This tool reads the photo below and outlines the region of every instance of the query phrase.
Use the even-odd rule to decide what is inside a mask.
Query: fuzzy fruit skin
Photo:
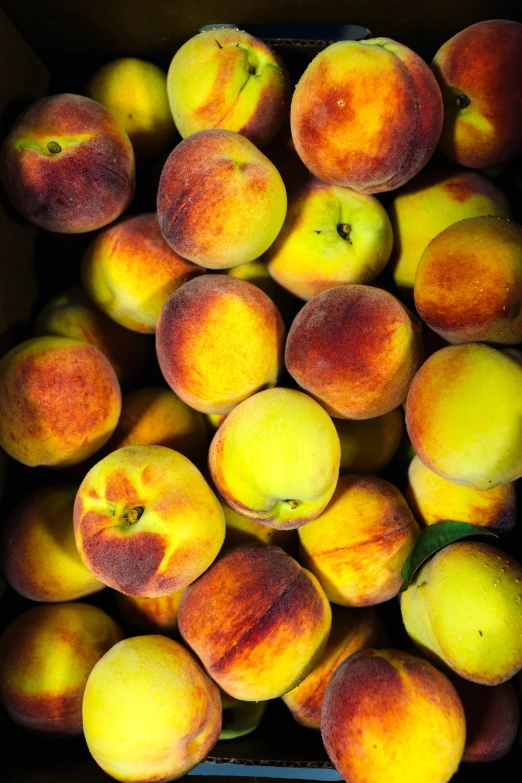
[[[232,697],[247,701],[262,701],[280,696],[301,682],[312,669],[322,653],[330,631],[331,611],[327,598],[313,575],[300,567],[296,561],[277,547],[259,544],[238,547],[222,557],[195,583],[183,593],[178,616],[179,630],[186,643],[192,648],[214,680]]]
[[[334,423],[340,439],[341,451],[340,474],[354,473],[373,474],[377,475],[385,468],[393,457],[399,445],[404,428],[403,415],[400,408],[395,408],[385,414],[369,419],[358,420],[352,419],[334,419]]]
[[[350,783],[417,783],[447,783],[457,770],[464,750],[466,728],[463,706],[454,687],[446,677],[425,660],[394,650],[365,649],[353,654],[338,667],[327,688],[322,707],[321,730],[326,750],[337,771]]]
[[[176,642],[159,635],[135,637],[123,640],[101,659],[90,675],[83,700],[83,720],[85,737],[90,751],[95,760],[108,775],[124,783],[166,783],[183,775],[205,758],[217,741],[221,728],[221,701],[218,689],[189,652]]]
[[[14,205],[28,221],[48,230],[65,233],[79,233],[95,230],[115,220],[129,206],[134,190],[134,156],[131,143],[109,112],[97,102],[82,96],[64,93],[47,97],[33,103],[15,122],[3,144],[0,153],[0,173],[3,185]],[[49,150],[48,143],[56,144],[57,154]]]
[[[82,734],[82,699],[87,679],[93,667],[104,654],[122,638],[122,633],[114,621],[102,610],[84,603],[65,603],[36,607],[23,613],[9,625],[0,638],[0,700],[11,719],[23,727],[40,733],[58,736],[76,736]]]
[[[467,735],[463,761],[470,763],[484,763],[498,760],[506,756],[515,742],[518,730],[520,714],[516,692],[512,681],[505,682],[500,685],[486,687],[455,677],[453,681],[463,704],[466,717]]]

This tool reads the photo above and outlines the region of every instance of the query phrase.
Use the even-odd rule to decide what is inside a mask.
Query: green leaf
[[[405,581],[398,592],[404,592],[411,582],[416,572],[425,561],[435,553],[449,544],[464,538],[480,535],[498,538],[497,534],[485,528],[468,523],[448,520],[425,527],[410,552],[401,570],[401,575]]]

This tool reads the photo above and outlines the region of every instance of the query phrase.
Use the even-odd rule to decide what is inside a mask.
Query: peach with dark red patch
[[[96,607],[81,603],[65,603],[48,606],[38,606],[22,614],[9,625],[0,638],[0,701],[11,719],[23,727],[40,733],[65,736],[82,735],[82,702],[85,686],[90,672],[99,659],[122,638],[121,630],[106,613]]]
[[[519,723],[519,706],[513,682],[508,681],[496,686],[487,687],[454,677],[453,682],[463,704],[466,720],[467,733],[463,761],[477,763],[497,761],[507,755],[514,743],[517,735]]]
[[[61,233],[77,233],[95,230],[115,220],[129,206],[134,190],[134,156],[129,138],[103,106],[89,98],[72,94],[60,94],[44,98],[34,103],[18,118],[4,142],[0,154],[0,173],[4,187],[14,205],[26,219],[43,228]]]
[[[178,619],[180,634],[198,656],[213,679],[232,697],[247,701],[261,701],[277,697],[290,690],[305,678],[317,661],[327,641],[331,623],[331,611],[328,601],[316,579],[280,548],[262,545],[244,545],[223,556],[195,583],[185,591],[181,601]]]
[[[177,634],[179,605],[184,590],[180,590],[166,595],[154,598],[147,598],[116,593],[116,602],[123,619],[131,626],[143,632],[160,634],[171,637]]]
[[[93,575],[105,584],[128,595],[157,598],[183,589],[207,569],[216,557],[223,543],[225,532],[224,516],[220,503],[197,468],[183,455],[163,445],[126,446],[113,452],[96,464],[88,473],[79,488],[74,507],[74,522],[76,542],[81,558]]]
[[[107,442],[116,426],[121,411],[121,393],[115,373],[108,360],[97,348],[84,342],[63,337],[47,336],[27,340],[11,350],[0,360],[0,446],[11,456],[26,465],[68,466],[78,463],[93,454]]]
[[[310,393],[336,418],[365,419],[382,415],[402,404],[406,398],[409,386],[422,360],[422,345],[419,321],[391,294],[378,288],[361,285],[343,285],[326,291],[316,296],[304,306],[295,319],[288,335],[285,356],[287,370],[302,388]]]
[[[305,164],[315,176],[326,182],[371,194],[395,189],[409,180],[422,169],[436,148],[442,128],[443,110],[441,94],[435,79],[424,61],[410,49],[388,38],[377,38],[364,41],[340,41],[329,46],[314,58],[302,76],[295,90],[291,105],[291,128],[296,150]]]

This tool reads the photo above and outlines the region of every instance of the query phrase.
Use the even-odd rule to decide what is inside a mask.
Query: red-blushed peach
[[[159,364],[167,383],[182,400],[196,410],[206,413],[228,413],[239,403],[261,389],[275,385],[281,368],[284,337],[284,326],[279,312],[270,298],[255,285],[225,275],[208,275],[196,279],[186,284],[169,298],[162,309],[157,326],[156,345]]]
[[[83,96],[65,93],[46,97],[32,104],[16,121],[5,140],[0,151],[0,174],[4,188],[15,206],[28,221],[48,230],[65,233],[75,233],[91,231],[106,225],[121,215],[132,199],[134,188],[134,157],[131,143],[109,112],[97,102]]]
[[[443,348],[430,356],[417,373],[410,387],[406,404],[406,425],[414,450],[426,467],[449,481],[484,491],[515,480],[522,476],[522,442],[519,436],[522,413],[522,353],[513,349],[499,350],[481,343],[470,343]]]
[[[223,549],[230,549],[243,544],[262,543],[280,547],[287,552],[293,552],[297,544],[297,536],[294,530],[281,530],[271,527],[239,514],[223,501],[221,503],[225,517],[226,531]]]
[[[217,560],[199,580],[185,590],[179,609],[178,622],[181,635],[199,658],[212,678],[232,697],[247,701],[261,701],[276,698],[299,684],[313,668],[325,647],[331,624],[331,610],[327,599],[316,579],[280,548],[258,544],[238,547]]]
[[[149,354],[149,344],[146,338],[123,328],[105,315],[100,309],[96,307],[80,288],[75,288],[53,297],[40,312],[36,319],[35,332],[37,336],[53,335],[73,338],[93,345],[105,355],[111,364],[119,380],[126,380],[133,377],[143,366]]]
[[[161,174],[157,199],[157,211],[162,234],[171,247],[184,258],[211,269],[224,269],[255,260],[263,254],[275,239],[283,224],[287,206],[285,186],[276,168],[247,138],[228,130],[217,129],[197,132],[180,143],[169,156]]]
[[[452,680],[463,704],[466,720],[466,744],[463,757],[463,762],[489,762],[501,759],[509,752],[516,739],[519,723],[519,708],[516,693],[512,682],[508,681],[500,685],[487,687],[455,677]]]
[[[65,485],[56,485],[44,488],[28,496],[13,510],[4,527],[0,544],[0,565],[3,573],[11,587],[28,599],[45,602],[60,602],[73,600],[97,592],[105,587],[85,567],[81,561],[75,543],[73,523],[73,509],[77,488]]]
[[[180,452],[198,466],[204,466],[207,460],[208,448],[207,430],[202,414],[183,403],[169,388],[154,387],[134,391],[123,397],[121,415],[108,447],[112,451],[126,446],[137,445],[162,445]]]
[[[220,688],[221,701],[222,703],[222,729],[218,739],[223,740],[228,740],[247,735],[256,729],[261,721],[266,711],[267,705],[267,701],[255,702],[249,702],[233,698]]]
[[[83,702],[83,726],[87,745],[94,759],[108,775],[125,783],[166,783],[183,775],[205,758],[217,741],[221,728],[221,704],[219,690],[203,671],[192,655],[177,642],[159,635],[128,638],[113,647],[94,667],[87,682]]]
[[[378,474],[386,467],[397,451],[403,432],[403,416],[400,408],[395,408],[385,414],[374,418],[361,420],[349,419],[334,419],[334,423],[340,439],[341,449],[340,474],[353,473]]]
[[[367,419],[382,415],[404,403],[411,382],[422,360],[422,341],[419,321],[393,295],[375,287],[355,284],[339,286],[317,295],[303,307],[296,317],[289,332],[285,352],[285,362],[287,370],[297,383],[319,401],[333,417],[354,419]]]
[[[205,272],[200,267],[179,256],[163,239],[155,213],[146,213],[128,218],[106,229],[95,238],[86,251],[82,266],[82,279],[85,290],[98,307],[117,323],[136,332],[154,333],[161,308],[170,295],[186,282]]]
[[[241,30],[216,28],[201,32],[187,41],[175,54],[168,71],[167,87],[170,106],[175,123],[183,138],[207,129],[222,128],[239,133],[261,148],[273,138],[287,117],[292,86],[285,64],[271,48],[261,40]]]
[[[510,218],[511,210],[508,200],[502,191],[488,179],[473,171],[459,170],[424,170],[399,191],[391,203],[389,211],[394,237],[394,247],[390,264],[393,268],[393,277],[397,286],[407,292],[412,291],[419,261],[423,252],[431,240],[450,225],[464,219],[484,215],[491,215]]]
[[[420,533],[419,527],[399,490],[387,481],[373,476],[347,475],[340,477],[332,499],[321,515],[298,530],[300,542],[300,560],[318,579],[330,601],[345,606],[369,606],[383,602],[397,595],[403,581],[400,572],[408,554]]]
[[[0,638],[0,702],[12,720],[24,727],[41,733],[57,735],[80,735],[82,731],[82,699],[88,676],[99,659],[122,638],[121,631],[113,620],[102,610],[84,603],[65,603],[32,608],[18,617],[9,625]]]
[[[207,569],[218,554],[225,536],[224,516],[220,503],[197,468],[184,455],[163,446],[143,445],[123,447],[105,457],[90,470],[78,490],[74,507],[74,522],[76,542],[82,560],[93,575],[105,584],[128,595],[157,598],[183,589]]]
[[[516,496],[514,483],[501,484],[490,490],[479,491],[473,487],[455,484],[439,476],[424,465],[416,455],[408,468],[408,483],[405,495],[410,507],[419,522],[425,525],[435,524],[447,520],[459,521],[507,532],[514,528],[516,520]]]
[[[180,590],[157,598],[146,598],[127,595],[117,592],[115,596],[117,606],[124,620],[131,626],[145,632],[159,634],[170,637],[177,634],[178,622],[177,623],[179,604],[184,590]]]
[[[46,465],[59,467],[77,464],[93,454],[107,442],[116,426],[121,411],[121,393],[115,373],[108,360],[97,348],[84,342],[63,337],[48,336],[30,339],[13,348],[0,360],[0,446],[12,457],[28,466]]]
[[[291,126],[294,143],[299,156],[314,175],[325,182],[367,193],[375,193],[392,190],[405,183],[422,169],[436,148],[442,128],[443,114],[442,98],[435,79],[424,61],[410,49],[388,38],[377,38],[363,41],[340,41],[329,46],[313,59],[297,85],[291,102]]]
[[[425,660],[396,650],[365,649],[354,653],[337,668],[327,687],[323,702],[321,721],[321,732],[326,751],[339,774],[352,783],[447,783],[457,770],[464,751],[466,728],[464,710],[458,694],[449,679]]]
[[[522,153],[522,105],[520,99],[520,85],[522,78],[522,24],[512,21],[494,19],[473,24],[446,41],[436,54],[431,66],[441,89],[444,102],[444,122],[440,144],[444,153],[460,164],[474,168],[485,169],[512,160]]]
[[[369,608],[363,609],[344,608],[332,606],[332,626],[328,641],[320,660],[311,672],[297,687],[283,695],[282,699],[291,711],[296,721],[307,728],[320,729],[321,709],[325,690],[334,672],[342,661],[358,650],[369,647],[373,648],[387,645],[387,638],[384,628],[375,611]]]

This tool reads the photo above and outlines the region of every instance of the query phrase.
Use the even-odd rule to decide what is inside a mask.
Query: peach
[[[0,360],[0,446],[11,456],[26,465],[68,466],[80,462],[93,454],[106,443],[116,426],[121,410],[121,393],[115,374],[108,360],[97,348],[84,342],[63,337],[49,336],[30,339],[13,348]]]
[[[204,413],[228,413],[240,402],[261,389],[275,385],[281,367],[284,336],[284,328],[280,314],[270,298],[254,285],[225,275],[208,275],[187,283],[167,300],[159,317],[156,338],[158,360],[165,379],[174,392],[188,405]]]
[[[234,278],[252,283],[258,287],[271,298],[283,317],[284,322],[290,326],[292,321],[301,305],[301,303],[290,294],[287,290],[277,283],[270,273],[266,261],[266,255],[254,261],[239,265],[226,270],[226,274]]]
[[[277,546],[288,552],[294,549],[297,542],[297,537],[294,530],[281,530],[271,527],[249,518],[241,515],[235,511],[222,500],[221,504],[224,512],[226,528],[224,548],[229,549],[242,544],[261,543]]]
[[[131,332],[115,323],[93,304],[80,288],[74,288],[52,298],[39,313],[35,326],[36,336],[55,335],[80,340],[95,346],[105,355],[111,364],[119,380],[126,380],[133,377],[143,366],[149,354],[149,344],[145,337]]]
[[[108,224],[121,215],[132,199],[134,188],[134,157],[131,143],[109,112],[95,101],[79,95],[61,94],[47,97],[33,103],[16,121],[5,140],[0,151],[0,174],[4,188],[15,206],[27,220],[47,230],[65,233],[75,233],[92,231]]]
[[[176,635],[178,626],[178,611],[183,589],[169,594],[155,598],[149,598],[127,595],[117,592],[115,596],[118,608],[123,618],[129,625],[142,631],[170,636]]]
[[[131,330],[144,333],[154,333],[161,308],[170,295],[187,281],[204,272],[201,268],[180,257],[163,239],[156,214],[148,213],[128,218],[100,233],[87,249],[82,266],[82,281],[87,293],[99,308],[115,322]]]
[[[205,758],[217,741],[221,728],[221,703],[218,689],[206,675],[190,653],[175,641],[158,635],[125,639],[111,649],[94,667],[87,682],[83,702],[83,723],[86,742],[92,756],[102,769],[114,779],[127,783],[166,783],[183,775]]]
[[[415,304],[418,313],[428,326],[450,343],[483,342],[506,344],[516,344],[522,341],[522,226],[501,217],[484,216],[465,219],[453,224],[436,236],[424,250],[418,265],[414,287]]]
[[[262,701],[275,698],[290,690],[305,678],[315,665],[325,646],[331,626],[331,610],[327,599],[315,577],[279,548],[258,544],[239,547],[218,559],[200,579],[185,590],[180,605],[178,619],[180,633],[185,641],[195,652],[212,678],[232,697],[247,701]]]
[[[162,445],[180,452],[198,466],[205,465],[208,452],[207,432],[203,416],[188,406],[169,389],[161,387],[154,387],[134,391],[124,396],[122,402],[122,410],[118,424],[108,445],[111,451],[127,446],[136,445]]]
[[[441,89],[444,102],[444,122],[440,144],[444,153],[460,164],[479,169],[489,168],[514,159],[522,153],[522,107],[520,103],[520,83],[522,79],[522,24],[512,21],[494,19],[473,24],[446,41],[436,54],[431,66]]]
[[[522,475],[522,443],[519,436],[522,413],[522,353],[513,349],[501,351],[479,342],[443,348],[430,356],[417,373],[411,385],[406,404],[406,425],[414,450],[426,467],[449,481],[484,491],[515,480]]]
[[[325,749],[339,774],[352,783],[447,783],[457,770],[464,751],[466,728],[464,712],[459,696],[450,680],[425,660],[394,650],[365,649],[354,653],[338,667],[327,687],[323,702],[321,729]]]
[[[318,579],[330,601],[345,606],[369,606],[384,602],[397,595],[403,581],[400,571],[420,531],[400,491],[387,481],[372,476],[348,475],[340,477],[331,502],[319,517],[298,530],[300,542],[300,560]]]
[[[264,42],[241,30],[217,28],[201,32],[187,41],[175,54],[168,71],[167,89],[172,115],[182,138],[203,130],[222,128],[239,133],[261,148],[273,138],[288,115],[292,85],[285,65],[275,52]]]
[[[287,203],[285,186],[276,168],[247,138],[228,130],[215,129],[199,132],[182,141],[172,152],[166,162],[161,175],[157,199],[158,217],[163,237],[178,254],[206,268],[224,269],[255,260],[264,253],[276,238],[285,220]]]
[[[224,516],[220,503],[197,468],[184,455],[163,446],[146,445],[121,448],[99,461],[88,473],[79,488],[74,507],[74,522],[76,542],[81,558],[93,575],[105,584],[129,595],[152,598],[160,597],[183,589],[208,568],[218,554],[225,536]]]
[[[408,485],[406,491],[406,498],[417,519],[424,525],[431,525],[446,520],[460,521],[508,532],[514,528],[516,520],[516,496],[514,483],[501,484],[490,490],[479,491],[473,487],[459,485],[442,478],[424,465],[416,455],[410,464],[408,472]]]
[[[394,280],[397,286],[407,292],[412,291],[419,261],[429,242],[450,225],[466,218],[488,215],[510,217],[511,209],[508,200],[501,190],[488,179],[475,172],[469,171],[436,170],[421,172],[395,195],[389,210],[395,240],[391,263]]]
[[[303,307],[295,319],[288,335],[285,356],[286,369],[299,385],[321,402],[331,415],[341,418],[366,419],[382,415],[404,403],[411,382],[422,359],[422,344],[419,321],[391,294],[378,288],[354,284],[334,288],[317,295]]]
[[[318,663],[308,676],[295,688],[281,697],[291,711],[296,721],[307,728],[320,729],[321,711],[324,695],[327,686],[338,665],[353,653],[363,648],[385,646],[387,642],[385,631],[375,611],[369,608],[363,609],[344,608],[332,606],[332,627],[326,647]]]
[[[123,637],[119,628],[107,614],[98,608],[82,603],[65,603],[46,606],[38,606],[23,613],[9,625],[0,638],[0,701],[12,720],[24,727],[41,733],[59,735],[82,735],[82,699],[89,674],[99,659]]]
[[[385,414],[369,419],[360,420],[334,419],[334,423],[340,439],[341,451],[340,474],[353,473],[379,474],[389,463],[398,449],[403,432],[403,416],[400,408],[395,408]]]
[[[405,183],[422,169],[436,148],[442,128],[443,114],[442,98],[435,79],[424,61],[410,49],[388,38],[376,38],[362,41],[340,41],[330,45],[313,59],[297,85],[291,102],[291,128],[296,150],[305,164],[316,177],[331,184],[351,188],[362,193],[375,193],[392,190]]]
[[[73,508],[77,488],[64,485],[57,485],[44,488],[28,496],[11,513],[4,528],[0,548],[0,563],[3,573],[11,586],[24,597],[36,601],[60,602],[73,600],[97,592],[105,586],[94,578],[81,562],[75,543],[73,523]]]
[[[496,686],[486,687],[455,677],[453,682],[463,704],[466,720],[467,735],[463,762],[489,762],[501,759],[509,752],[516,739],[519,723],[519,709],[517,697],[512,682],[508,681]]]
[[[87,94],[108,109],[120,126],[127,134],[133,146],[136,156],[141,159],[148,159],[171,149],[176,137],[176,133],[167,95],[166,75],[164,71],[153,63],[140,59],[129,57],[115,60],[101,67],[91,78],[87,86]]]

